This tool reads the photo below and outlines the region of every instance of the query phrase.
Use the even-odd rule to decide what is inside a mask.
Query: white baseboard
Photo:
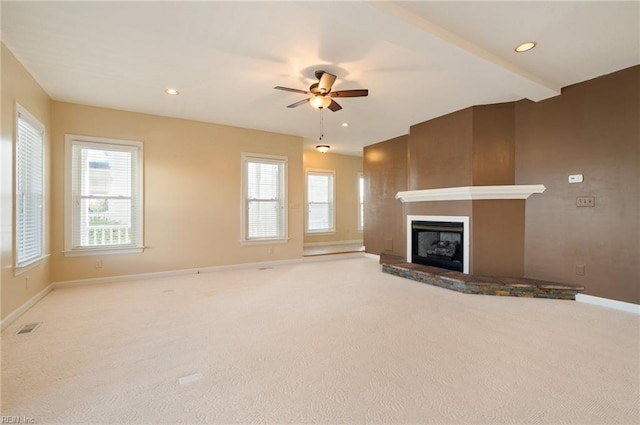
[[[4,318],[1,322],[0,327],[2,331],[10,325],[17,319],[25,312],[43,298],[54,288],[52,283],[50,284],[28,300],[23,304]]]
[[[357,252],[339,253],[332,254],[318,255],[304,257],[303,260],[304,263],[316,262],[329,261],[333,261],[345,259],[358,258],[363,258],[365,255],[365,253],[361,251]]]
[[[136,280],[160,278],[184,275],[214,272],[229,270],[236,270],[279,266],[302,263],[302,259],[289,259],[287,260],[280,260],[261,262],[245,263],[197,268],[145,273],[126,275],[121,275],[108,277],[92,278],[67,281],[60,281],[52,283],[53,289],[57,288],[81,286],[96,284],[120,282]]]
[[[307,262],[328,261],[353,258],[368,258],[379,261],[379,255],[361,252],[349,253],[300,258],[294,259],[247,263],[177,270],[126,275],[55,282],[50,284],[0,321],[0,330],[4,330],[29,309],[54,289],[58,288],[127,281],[132,280],[149,279],[210,272],[280,266]],[[575,301],[607,307],[640,315],[640,305],[626,302],[582,294],[576,294]]]
[[[582,294],[576,294],[575,300],[579,302],[602,306],[636,314],[640,315],[640,305],[626,302]]]
[[[87,285],[120,282],[135,280],[159,278],[183,275],[213,272],[219,271],[271,267],[292,264],[297,264],[302,263],[302,258],[297,259],[279,260],[262,262],[246,263],[198,268],[135,274],[73,280],[53,282],[3,319],[0,323],[0,329],[3,330],[44,297],[51,291],[58,288],[82,286]]]
[[[303,247],[312,247],[323,246],[338,245],[359,244],[363,244],[363,240],[344,240],[342,241],[337,241],[321,242],[305,243],[304,242]]]

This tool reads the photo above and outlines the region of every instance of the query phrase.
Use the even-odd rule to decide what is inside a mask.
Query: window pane
[[[334,202],[333,185],[333,172],[311,171],[307,171],[307,204],[306,229],[308,232],[333,231],[334,227],[333,206]]]
[[[248,238],[272,238],[281,236],[281,226],[279,201],[248,201]]]
[[[18,110],[17,119],[16,160],[16,266],[24,265],[43,256],[44,252],[43,234],[44,228],[43,210],[44,188],[44,175],[43,171],[44,145],[43,126],[33,118],[29,117]]]
[[[359,177],[358,185],[359,199],[359,230],[363,230],[364,220],[364,178],[361,174]]]
[[[285,160],[269,158],[246,158],[244,162],[245,166],[245,228],[244,239],[274,239],[286,237],[285,184]]]
[[[313,231],[330,229],[332,225],[330,218],[332,214],[329,204],[309,204],[308,209],[308,230]]]
[[[76,244],[82,246],[127,245],[132,243],[131,220],[131,199],[108,199],[84,198],[81,200],[80,213],[80,231],[78,234],[79,239]]]
[[[330,202],[331,176],[327,175],[308,174],[308,190],[307,194],[308,202],[323,202],[325,203]]]
[[[250,162],[248,164],[248,199],[269,199],[273,200],[278,198],[279,186],[279,168],[278,164]]]
[[[82,184],[82,196],[98,195],[119,196],[130,197],[132,187],[131,183],[132,157],[132,152],[120,152],[109,150],[105,150],[82,148],[82,167],[85,174]]]
[[[142,247],[142,196],[141,177],[139,167],[139,157],[142,147],[140,142],[132,142],[112,141],[117,143],[110,143],[108,138],[105,142],[78,140],[70,140],[72,170],[72,196],[68,201],[72,203],[71,232],[71,246],[68,250],[75,249],[105,247]]]

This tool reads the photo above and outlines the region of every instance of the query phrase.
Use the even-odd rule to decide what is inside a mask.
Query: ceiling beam
[[[438,38],[469,53],[482,60],[500,68],[508,77],[506,83],[510,83],[516,94],[533,101],[538,101],[559,95],[561,92],[560,87],[486,50],[480,46],[452,32],[433,23],[393,2],[383,1],[367,0],[367,3],[388,15],[401,20],[419,29],[425,33]]]

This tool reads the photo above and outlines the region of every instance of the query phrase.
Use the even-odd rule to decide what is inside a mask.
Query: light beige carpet
[[[2,415],[20,415],[42,423],[280,423],[601,424],[640,423],[640,318],[634,314],[568,301],[466,295],[383,274],[373,258],[361,258],[329,262],[306,263],[263,270],[230,271],[55,290],[2,333]],[[15,330],[28,322],[43,322],[35,332],[17,337]]]

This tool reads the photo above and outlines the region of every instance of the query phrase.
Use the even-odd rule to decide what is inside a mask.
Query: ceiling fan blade
[[[336,79],[336,76],[332,74],[325,72],[324,72],[320,78],[318,85],[318,90],[323,94],[329,93],[331,90],[331,88]]]
[[[287,108],[294,108],[303,104],[309,102],[309,98],[307,98],[300,101],[294,103],[287,106]]]
[[[366,89],[357,89],[355,90],[348,90],[338,91],[330,93],[331,98],[332,97],[361,97],[368,96],[368,90]]]
[[[327,107],[333,112],[335,112],[341,110],[342,108],[339,104],[332,99],[331,102],[331,104]]]
[[[274,89],[292,92],[296,93],[307,94],[308,94],[308,92],[304,90],[297,89],[284,87],[280,86],[275,86]]]

